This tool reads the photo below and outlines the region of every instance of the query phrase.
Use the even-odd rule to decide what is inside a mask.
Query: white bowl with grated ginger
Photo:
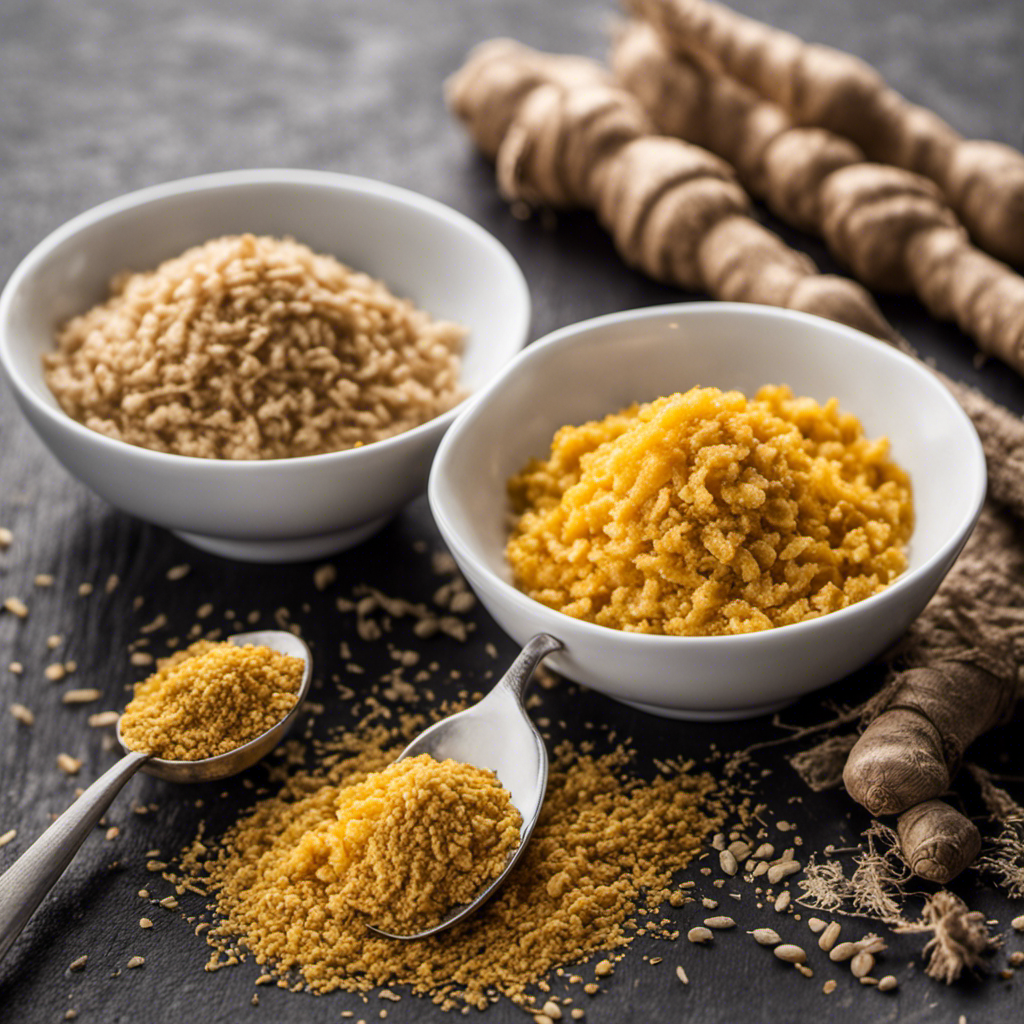
[[[715,302],[683,304],[623,312],[568,326],[531,345],[465,409],[438,448],[428,489],[431,508],[441,532],[471,587],[502,628],[520,644],[541,631],[559,638],[565,649],[549,657],[550,666],[569,678],[658,715],[694,719],[733,719],[767,712],[861,668],[895,642],[930,600],[972,531],[985,497],[986,469],[981,444],[971,422],[944,385],[924,365],[862,333],[814,316],[769,307]],[[506,552],[510,526],[508,482],[532,458],[545,459],[557,429],[600,419],[624,407],[699,386],[735,389],[750,397],[767,384],[784,384],[822,404],[836,396],[842,409],[858,417],[868,438],[888,437],[892,459],[909,474],[913,491],[914,525],[906,551],[907,567],[884,589],[856,603],[808,620],[738,635],[678,636],[624,631],[562,613],[517,589]]]
[[[79,215],[46,238],[17,267],[0,297],[0,363],[31,426],[63,467],[111,504],[171,530],[202,549],[242,560],[277,562],[315,558],[350,547],[371,535],[425,488],[431,459],[458,406],[397,436],[346,450],[298,457],[255,460],[200,458],[151,450],[94,431],[64,413],[44,380],[43,355],[54,350],[56,332],[65,322],[107,298],[109,280],[122,270],[145,271],[215,237],[250,233],[297,240],[383,282],[396,295],[410,300],[437,320],[451,320],[466,327],[459,384],[470,395],[488,384],[525,343],[531,311],[528,290],[519,266],[499,242],[470,219],[440,203],[404,189],[361,178],[324,172],[272,169],[219,173],[164,184],[120,197]]]

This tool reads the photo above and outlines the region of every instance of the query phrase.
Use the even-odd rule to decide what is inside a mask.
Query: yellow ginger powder
[[[336,989],[357,992],[401,984],[447,1008],[467,1004],[483,1009],[500,994],[524,1004],[528,987],[554,970],[630,944],[637,934],[675,936],[672,923],[651,912],[667,901],[683,902],[671,879],[699,853],[704,835],[721,821],[707,804],[713,785],[709,776],[691,774],[687,765],[664,765],[652,782],[636,777],[624,747],[601,756],[564,742],[553,752],[547,795],[538,825],[518,864],[495,896],[480,911],[447,932],[410,943],[375,937],[366,926],[423,921],[482,886],[501,866],[518,839],[519,821],[496,781],[466,766],[417,759],[386,766],[401,748],[401,735],[421,728],[419,716],[406,716],[401,728],[364,724],[319,753],[317,769],[292,773],[276,796],[265,798],[218,839],[200,833],[173,876],[179,892],[198,889],[212,894],[213,926],[204,933],[213,950],[209,971],[251,956],[284,987],[323,993]]]
[[[202,640],[160,662],[158,670],[138,685],[121,719],[121,734],[126,746],[172,760],[198,760],[226,753],[261,735],[287,715],[296,703],[304,669],[303,661],[263,646],[215,643]]]
[[[740,392],[698,387],[556,432],[547,461],[533,460],[508,485],[517,520],[506,549],[517,585],[532,598],[573,617],[626,631],[684,636],[709,636],[752,632],[811,619],[858,602],[884,588],[907,567],[904,549],[914,525],[909,476],[889,458],[888,440],[866,438],[858,420],[831,400],[823,406],[784,387],[768,386],[749,401]]]
[[[359,914],[381,929],[409,935],[438,923],[453,906],[470,901],[505,868],[509,855],[518,847],[522,818],[493,772],[449,759],[439,763],[426,754],[396,762],[335,793],[335,817],[299,835],[297,843],[284,859],[282,868],[291,879],[314,878],[324,885],[324,895],[338,918]],[[259,900],[259,882],[255,884],[249,900]]]

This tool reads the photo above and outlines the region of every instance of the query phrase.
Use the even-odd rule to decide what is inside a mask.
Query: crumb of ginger
[[[904,549],[914,525],[909,476],[889,458],[888,440],[866,438],[857,417],[840,411],[835,398],[822,406],[808,398],[794,398],[789,388],[768,386],[750,400],[739,392],[699,387],[556,432],[547,461],[532,460],[508,485],[517,519],[506,550],[518,586],[531,597],[570,616],[626,631],[688,636],[705,636],[751,632],[811,619],[858,602],[884,588],[907,567]]]
[[[162,759],[192,761],[222,755],[256,738],[282,719],[295,705],[304,670],[303,661],[267,647],[200,641],[158,663],[158,670],[138,685],[121,719],[121,735],[128,748],[149,752]]]

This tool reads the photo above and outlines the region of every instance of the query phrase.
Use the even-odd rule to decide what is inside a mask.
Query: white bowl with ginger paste
[[[656,714],[693,719],[739,718],[766,712],[854,672],[894,643],[929,601],[971,533],[985,497],[984,454],[972,423],[928,368],[873,338],[821,318],[767,307],[721,303],[691,303],[614,314],[561,329],[529,347],[459,417],[437,451],[428,491],[437,524],[471,586],[498,623],[521,644],[536,632],[549,632],[565,643],[550,665],[569,678]]]
[[[227,172],[162,184],[112,200],[75,218],[44,239],[17,267],[0,297],[0,363],[32,428],[65,468],[111,504],[178,533],[194,545],[228,557],[269,563],[314,558],[349,547],[372,534],[425,488],[430,459],[462,400],[487,384],[525,343],[531,306],[524,277],[508,251],[479,225],[440,203],[401,188],[342,174],[277,169]]]

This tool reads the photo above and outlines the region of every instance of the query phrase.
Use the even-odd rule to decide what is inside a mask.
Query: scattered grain
[[[854,977],[858,978],[862,978],[867,975],[873,970],[875,963],[875,957],[870,953],[861,951],[855,954],[850,962],[850,968]]]
[[[34,715],[32,711],[22,704],[16,702],[9,705],[9,710],[13,717],[22,724],[28,726],[32,726],[34,722]]]
[[[822,990],[824,994],[829,995],[833,993],[837,987],[837,983],[835,979],[829,979],[825,981]]]
[[[80,971],[84,969],[88,960],[88,955],[81,955],[70,963],[68,969],[71,971]]]
[[[832,949],[829,953],[829,958],[834,962],[843,962],[849,960],[858,954],[858,948],[856,943],[850,942],[841,942]]]
[[[177,581],[182,579],[190,573],[192,567],[187,562],[170,567],[165,574],[168,581]]]
[[[736,922],[730,916],[717,916],[704,919],[704,925],[709,928],[717,930],[729,929],[736,926]]]
[[[19,618],[24,619],[27,617],[29,610],[27,605],[20,598],[14,597],[9,597],[2,602],[4,608]]]
[[[44,676],[49,680],[55,682],[62,680],[66,675],[66,669],[62,663],[52,663],[44,668]]]
[[[795,964],[803,964],[806,960],[806,952],[800,947],[793,944],[783,944],[775,947],[773,951],[775,956],[782,961]]]
[[[773,905],[776,912],[783,913],[788,909],[791,901],[791,895],[788,890],[783,890],[776,898]]]
[[[801,870],[801,865],[796,860],[785,860],[770,866],[767,873],[768,882],[772,885],[776,885],[785,878]]]
[[[841,930],[841,926],[839,922],[834,921],[829,923],[820,936],[818,944],[820,949],[826,952],[830,952],[837,943]]]
[[[108,710],[89,715],[87,721],[89,726],[95,728],[112,726],[116,724],[120,716],[118,711]]]
[[[827,922],[817,917],[810,917],[807,923],[810,930],[816,934],[821,932],[827,927]]]
[[[762,927],[749,932],[760,945],[778,945],[781,941],[781,937],[773,929]]]
[[[680,965],[676,965],[675,972],[677,977],[682,984],[687,985],[689,984],[689,979],[685,969]]]
[[[737,874],[739,867],[736,857],[729,849],[725,849],[720,852],[719,856],[720,866],[722,871],[729,876],[733,876]]]
[[[1024,932],[1024,915],[1020,915],[1011,920],[1011,926],[1016,930],[1020,932]]]
[[[890,974],[883,977],[878,981],[878,990],[883,992],[895,989],[898,985],[898,980],[895,976]]]
[[[335,582],[337,578],[337,571],[335,565],[326,563],[316,568],[313,574],[313,582],[317,590],[322,591]]]
[[[84,597],[91,595],[94,588],[92,583],[88,582],[82,582],[78,588],[78,595]]]
[[[24,670],[23,664],[18,661],[10,661],[8,668],[12,674],[18,675],[22,674]]]
[[[687,933],[687,938],[691,943],[700,944],[712,941],[713,937],[713,933],[709,928],[701,926],[697,926],[690,929]]]
[[[66,774],[71,775],[76,775],[79,771],[82,765],[82,761],[63,752],[57,755],[56,762],[59,769]]]
[[[13,541],[13,534],[11,530],[5,527],[0,527],[0,550],[5,550],[10,546]]]
[[[73,689],[65,691],[61,699],[63,703],[68,705],[89,703],[99,699],[103,695],[101,690],[93,688],[82,688],[80,689]]]
[[[105,840],[112,841],[118,837],[120,833],[119,827],[115,825],[106,829],[105,836]]]
[[[4,847],[16,837],[17,833],[17,829],[11,829],[0,835],[0,847]]]
[[[131,666],[142,667],[151,665],[154,661],[153,655],[143,650],[132,651],[129,658]]]
[[[145,964],[145,958],[136,954],[129,959],[126,966],[130,969],[141,967]]]

